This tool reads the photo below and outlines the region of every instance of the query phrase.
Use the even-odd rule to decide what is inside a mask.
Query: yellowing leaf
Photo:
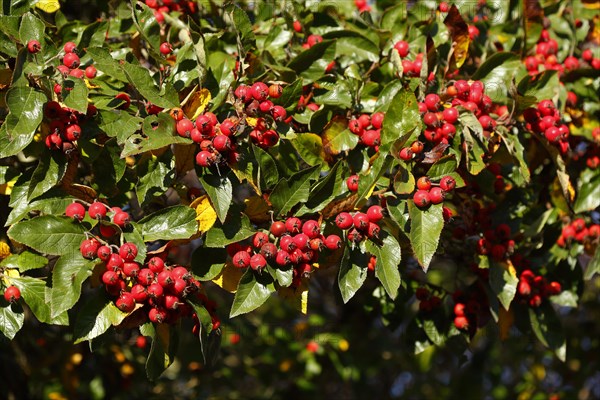
[[[249,126],[254,128],[255,127],[256,127],[258,120],[257,118],[247,117],[246,116],[246,121]]]
[[[3,259],[11,255],[10,247],[9,247],[7,243],[1,242],[0,243],[0,259]]]
[[[245,271],[245,269],[236,267],[230,264],[226,264],[220,274],[214,279],[212,281],[219,286],[225,290],[231,293],[235,293],[241,278]]]
[[[100,88],[100,86],[93,84],[87,79],[84,79],[86,86],[89,89],[93,89]]]
[[[450,33],[453,44],[452,55],[450,64],[455,68],[460,68],[465,61],[468,55],[468,50],[470,43],[470,38],[468,30],[468,26],[461,16],[456,6],[452,5],[444,22]]]
[[[280,288],[278,292],[280,297],[284,299],[291,305],[303,314],[307,314],[308,296],[308,288],[306,284],[302,284],[299,288],[284,287]]]
[[[58,0],[40,0],[36,5],[36,7],[47,13],[54,13],[60,9],[60,4]]]
[[[10,181],[4,184],[0,185],[0,194],[6,195],[10,195],[12,193],[12,189],[17,180],[17,178],[15,178]]]
[[[193,120],[203,113],[206,107],[212,98],[211,94],[209,90],[205,88],[198,91],[194,92],[186,101],[182,108],[186,116]]]
[[[204,195],[197,198],[189,205],[195,209],[197,217],[196,218],[199,224],[198,228],[199,232],[206,232],[213,226],[216,221],[217,217],[216,213],[209,200],[208,196]]]
[[[270,218],[269,212],[270,208],[266,201],[262,197],[258,196],[252,196],[244,200],[246,206],[245,213],[249,218],[253,222],[260,224],[260,223],[269,222]]]

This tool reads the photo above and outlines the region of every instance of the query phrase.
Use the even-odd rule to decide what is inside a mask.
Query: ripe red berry
[[[458,109],[454,107],[449,107],[451,108],[445,108],[442,113],[443,118],[446,123],[454,124],[458,119],[459,113],[458,114]]]
[[[259,249],[265,244],[269,242],[269,239],[268,235],[263,232],[257,232],[253,237],[252,242],[253,246],[257,249]]]
[[[79,138],[81,134],[81,130],[80,126],[76,124],[72,124],[67,127],[65,133],[66,139],[70,141],[75,141]]]
[[[370,221],[368,216],[364,213],[358,212],[353,216],[353,223],[355,228],[362,231],[366,230]]]
[[[140,284],[136,284],[134,285],[133,285],[130,292],[132,295],[136,303],[144,303],[148,298],[148,294],[145,286],[144,286]]]
[[[272,101],[268,100],[265,100],[261,102],[260,101],[259,108],[263,113],[267,113],[269,112],[273,109],[274,105]]]
[[[105,271],[102,276],[102,282],[106,285],[112,285],[116,283],[119,279],[119,278],[118,274],[114,271]]]
[[[464,316],[465,314],[465,304],[461,303],[456,303],[454,307],[454,314],[457,316]]]
[[[19,288],[15,286],[11,286],[7,287],[4,293],[4,298],[7,302],[12,303],[14,303],[18,301],[21,297],[21,293]]]
[[[402,148],[398,155],[400,159],[405,160],[403,161],[408,161],[412,160],[413,156],[413,152],[410,147],[404,147],[406,148]]]
[[[320,227],[318,222],[314,220],[308,220],[303,224],[302,228],[302,232],[306,235],[311,239],[317,238],[320,234]]]
[[[65,53],[72,53],[76,51],[77,49],[77,45],[73,42],[68,42],[64,44],[63,49]]]
[[[300,233],[293,236],[293,241],[297,249],[304,250],[308,249],[308,243],[310,239],[307,235],[303,233]]]
[[[130,217],[128,213],[126,212],[121,211],[116,213],[113,217],[113,221],[114,223],[122,228],[126,226],[130,223]]]
[[[239,251],[233,256],[232,261],[233,259],[233,265],[237,267],[238,268],[245,268],[249,266],[250,264],[251,258],[250,254],[246,251]]]
[[[379,222],[384,216],[382,207],[377,205],[372,205],[374,206],[369,207],[366,214],[370,222],[375,223]]]
[[[457,316],[456,318],[455,316],[454,323],[455,327],[460,330],[466,329],[469,327],[469,323],[467,318],[464,316]]]
[[[418,208],[425,208],[429,206],[431,202],[430,195],[429,197],[429,192],[425,190],[417,190],[414,195],[413,199]]]
[[[277,221],[273,222],[270,228],[270,232],[276,237],[279,237],[283,235],[287,231],[285,223],[281,221]]]
[[[166,321],[168,317],[168,315],[166,311],[162,309],[154,307],[149,310],[148,316],[149,320],[154,323],[162,323]]]
[[[426,112],[423,117],[423,121],[427,126],[432,127],[436,127],[439,123],[439,119],[437,114],[433,112]]]
[[[131,101],[130,96],[126,93],[118,93],[115,97],[115,99],[122,101],[123,103],[118,106],[117,109],[124,110],[128,109],[130,107]]]
[[[290,256],[288,252],[284,250],[279,250],[276,255],[275,260],[276,264],[280,266],[284,266],[288,265],[291,261]]]
[[[176,129],[179,136],[189,138],[191,130],[195,127],[192,121],[186,118],[184,118],[177,122]]]
[[[419,190],[429,190],[431,187],[431,182],[430,178],[426,176],[421,176],[417,181],[416,185]]]
[[[64,65],[69,68],[73,69],[79,67],[80,63],[80,59],[78,55],[74,53],[66,53],[63,59],[63,65]]]
[[[157,256],[155,256],[150,259],[147,264],[149,269],[153,272],[157,273],[161,272],[164,268],[164,263],[163,259]]]
[[[39,41],[35,40],[30,40],[27,45],[28,52],[32,54],[34,54],[40,51],[41,50],[41,46]]]
[[[402,40],[397,42],[394,46],[394,48],[398,51],[399,55],[403,58],[407,56],[409,52],[409,46],[408,42]]]
[[[90,206],[88,210],[88,215],[93,219],[101,219],[106,216],[107,210],[106,206],[103,203],[99,202],[95,202],[90,205]]]
[[[96,77],[97,73],[97,70],[92,64],[85,69],[85,76],[89,79],[93,79]]]
[[[300,21],[296,20],[293,23],[293,28],[295,32],[300,33],[302,32],[302,25]]]
[[[441,2],[439,5],[439,11],[443,13],[444,13],[448,12],[450,7],[449,6],[447,2]]]
[[[199,166],[204,167],[209,167],[215,163],[216,161],[216,157],[213,153],[204,150],[199,152],[196,156],[196,162]]]
[[[370,238],[379,238],[380,230],[380,228],[376,223],[370,222],[369,221],[368,226],[366,232],[367,232],[367,236]]]
[[[160,45],[159,50],[163,56],[164,55],[169,55],[172,51],[173,50],[171,44],[167,42],[164,42]]]
[[[281,106],[277,105],[272,107],[271,113],[273,117],[273,119],[277,122],[281,122],[285,120],[287,116],[287,111]]]
[[[112,251],[110,247],[108,246],[100,246],[97,251],[97,255],[101,260],[106,262],[109,258],[112,253]]]
[[[373,147],[378,146],[380,143],[380,131],[378,130],[369,130],[365,131],[362,137],[362,141],[366,146]]]
[[[295,217],[291,217],[287,219],[285,223],[286,229],[289,233],[293,234],[297,234],[301,232],[302,226],[302,222],[299,218]]]
[[[86,213],[84,206],[79,203],[74,202],[74,203],[69,204],[66,208],[65,213],[68,217],[81,221],[85,216],[85,211]]]
[[[364,237],[362,233],[355,228],[353,228],[348,232],[348,236],[347,237],[350,242],[354,243],[358,243],[362,241]]]
[[[250,262],[250,267],[254,270],[260,270],[266,267],[267,263],[267,262],[263,255],[261,254],[256,254],[251,257]]]
[[[92,259],[96,258],[98,249],[99,249],[100,245],[100,244],[97,240],[92,238],[93,239],[87,239],[83,241],[80,245],[80,251],[83,257],[88,259]]]
[[[359,176],[357,175],[353,175],[348,178],[347,177],[346,183],[349,191],[350,190],[352,192],[357,192],[358,190],[359,180]]]
[[[119,251],[119,255],[125,260],[123,261],[133,261],[136,257],[138,253],[138,251],[137,246],[133,243],[127,242],[129,243],[125,243],[120,247]]]
[[[257,82],[252,85],[252,86],[250,90],[253,98],[258,101],[263,101],[267,99],[269,92],[269,88],[265,83],[261,82]]]
[[[265,259],[269,260],[273,259],[276,255],[278,250],[276,245],[272,243],[268,242],[270,243],[265,243],[260,249],[260,254],[262,254]]]
[[[353,225],[353,219],[352,215],[346,212],[341,212],[336,216],[335,221],[335,222],[338,227],[339,228],[343,230],[350,229]]]
[[[283,90],[282,86],[278,84],[273,84],[269,86],[268,91],[268,96],[275,99],[281,97]]]
[[[296,245],[292,237],[288,235],[281,237],[279,244],[280,248],[289,253],[291,253],[296,249]]]
[[[128,292],[123,292],[119,298],[115,301],[115,305],[123,312],[128,313],[134,310],[135,306],[135,300],[132,294]]]
[[[172,271],[168,270],[162,270],[157,276],[157,283],[160,285],[164,288],[169,288],[173,286],[174,282],[174,278],[172,275]]]
[[[236,97],[245,103],[251,100],[252,100],[253,97],[251,93],[250,87],[249,87],[245,85],[241,85],[236,88],[236,89],[234,93],[235,97]]]
[[[383,112],[378,112],[371,115],[371,123],[374,129],[381,129],[385,115]]]
[[[437,111],[440,101],[441,101],[440,96],[434,93],[431,93],[425,96],[424,102],[426,106],[429,111]]]

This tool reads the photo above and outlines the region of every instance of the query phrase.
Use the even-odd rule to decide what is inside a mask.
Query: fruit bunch
[[[526,303],[531,307],[535,308],[539,307],[544,299],[550,296],[557,295],[562,291],[560,283],[555,281],[549,282],[547,280],[544,276],[536,275],[529,269],[524,269],[520,275],[517,290],[517,294],[522,303]]]
[[[454,324],[457,329],[462,330],[467,330],[474,333],[477,326],[482,326],[489,317],[489,309],[487,297],[483,289],[479,285],[475,285],[468,288],[464,291],[455,291],[452,296],[455,305],[453,310],[454,316]]]
[[[97,201],[90,204],[87,210],[84,205],[78,202],[73,202],[66,207],[65,214],[74,220],[81,221],[85,218],[86,210],[90,218],[99,220],[102,222],[106,222],[106,216],[110,214],[110,218],[112,223],[122,228],[126,227],[131,221],[129,214],[118,207],[113,207],[109,209],[104,203]],[[105,237],[111,237],[117,232],[109,225],[100,224],[100,233]]]
[[[92,79],[96,77],[97,71],[94,65],[89,65],[84,69],[80,68],[81,62],[76,44],[72,42],[67,42],[63,47],[64,53],[65,53],[62,59],[62,64],[57,67],[58,70],[63,78],[67,78],[69,76],[82,79],[84,76],[89,79]],[[58,84],[54,88],[55,94],[60,94],[62,90],[62,86]]]
[[[560,235],[556,242],[558,246],[565,247],[569,244],[575,242],[582,244],[587,244],[597,240],[600,236],[600,225],[596,224],[589,224],[588,226],[583,218],[576,218],[570,223],[564,226]]]
[[[307,35],[306,42],[302,44],[302,48],[304,49],[308,49],[319,43],[321,43],[323,40],[322,36],[314,34]]]
[[[293,277],[291,286],[298,287],[301,283],[302,278],[308,276],[312,271],[313,265],[318,259],[320,252],[326,248],[333,251],[339,249],[343,244],[341,238],[335,234],[324,236],[321,231],[321,226],[317,220],[309,220],[303,221],[296,217],[291,217],[284,221],[274,221],[270,227],[270,235],[262,231],[254,234],[249,244],[242,242],[229,245],[227,250],[235,267],[240,268],[245,268],[249,267],[256,271],[261,271],[269,265],[275,268],[293,268]]]
[[[366,238],[373,239],[378,239],[382,228],[377,223],[382,220],[384,216],[382,207],[378,205],[374,205],[369,207],[365,213],[359,211],[353,214],[346,212],[339,213],[335,218],[335,223],[337,227],[346,232],[346,239],[353,245],[358,244]]]
[[[197,10],[197,4],[195,1],[185,0],[145,0],[145,4],[149,7],[154,10],[154,16],[159,23],[163,23],[165,18],[163,14],[175,11],[180,12],[184,14],[194,14]]]
[[[380,140],[380,134],[385,114],[380,111],[369,116],[368,114],[363,114],[357,118],[354,118],[349,121],[349,130],[360,138],[360,143],[361,143],[378,151]]]
[[[525,120],[527,129],[541,135],[543,134],[546,139],[549,142],[557,146],[563,154],[567,153],[569,146],[568,140],[570,133],[568,126],[565,123],[561,124],[561,116],[559,111],[551,100],[541,100],[535,108],[531,107],[523,111],[523,116]]]
[[[477,245],[477,250],[478,254],[491,256],[494,260],[499,261],[505,260],[514,253],[515,243],[511,238],[511,227],[503,223],[498,225],[495,229],[490,228],[484,231],[483,237],[478,240]]]
[[[456,182],[454,178],[450,176],[444,176],[440,181],[438,186],[433,185],[429,177],[423,176],[417,180],[415,193],[413,195],[413,199],[417,207],[424,209],[428,207],[431,204],[438,204],[442,203],[449,192],[453,191],[456,186]]]
[[[44,105],[44,115],[48,128],[48,133],[45,139],[45,144],[48,149],[55,150],[60,150],[66,153],[70,152],[75,147],[77,140],[81,137],[82,131],[81,126],[85,119],[95,114],[95,109],[92,105],[88,106],[88,112],[84,114],[66,107],[61,106],[57,101],[50,101]]]
[[[426,313],[430,312],[440,307],[442,303],[440,297],[431,293],[429,289],[422,287],[416,288],[415,295],[416,299],[419,300],[419,311]]]

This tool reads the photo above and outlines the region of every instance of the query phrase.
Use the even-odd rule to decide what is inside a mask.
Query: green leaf
[[[548,302],[542,302],[541,306],[537,308],[529,308],[529,315],[532,329],[536,336],[542,344],[555,352],[556,355],[563,363],[566,359],[566,341],[561,323],[554,309]]]
[[[3,260],[0,264],[0,266],[9,269],[15,269],[21,272],[21,273],[30,270],[42,268],[46,266],[48,262],[48,259],[42,256],[33,253],[28,251],[25,251],[19,254],[13,254]]]
[[[165,93],[162,93],[156,85],[153,78],[150,75],[149,70],[141,66],[128,63],[120,65],[126,76],[129,81],[144,98],[154,104],[160,107],[167,108],[180,107],[179,98],[177,92],[173,88],[166,85],[164,89]]]
[[[334,60],[336,53],[336,48],[335,41],[331,40],[324,40],[324,41],[313,46],[309,49],[303,51],[288,64],[288,67],[292,69],[304,79],[304,84],[307,84],[316,81],[325,75],[325,71],[328,65]]]
[[[233,193],[233,189],[231,181],[228,176],[221,177],[216,175],[203,175],[200,179],[201,184],[206,191],[214,207],[218,217],[221,222],[225,222],[229,208],[232,203]]]
[[[145,242],[160,240],[188,239],[198,231],[198,224],[195,211],[189,207],[181,205],[177,205],[163,209],[147,216],[140,220],[138,224]]]
[[[108,49],[99,47],[91,47],[86,50],[86,53],[91,56],[94,61],[94,66],[100,71],[104,72],[106,75],[123,82],[128,82],[127,78],[125,74],[121,68],[119,62],[113,57]]]
[[[88,89],[83,79],[75,78],[71,78],[64,81],[62,87],[62,92],[63,100],[66,106],[82,113],[85,114],[87,110],[88,100]]]
[[[82,224],[74,222],[72,218],[48,215],[38,217],[15,224],[8,231],[8,235],[11,239],[23,244],[39,252],[47,254],[58,255],[66,254],[79,247],[81,243],[85,238],[86,229]]]
[[[443,345],[446,339],[444,335],[438,328],[434,320],[430,319],[426,319],[422,321],[423,325],[423,329],[428,338],[436,345],[439,346]]]
[[[8,157],[17,154],[27,146],[33,139],[34,134],[42,120],[43,116],[43,105],[46,100],[46,96],[41,92],[35,90],[29,87],[21,86],[16,86],[8,90],[6,97],[7,106],[10,111],[0,129],[0,158]]]
[[[231,5],[226,8],[226,11],[230,18],[240,38],[240,42],[243,50],[248,50],[252,47],[255,47],[255,36],[252,28],[252,24],[246,12],[236,5]]]
[[[504,52],[499,52],[492,55],[482,64],[479,67],[471,79],[476,80],[481,80],[485,85],[485,91],[486,95],[490,96],[494,102],[507,103],[509,99],[508,92],[519,69],[522,66],[520,57],[514,53]]]
[[[423,210],[417,207],[413,201],[409,201],[408,205],[411,222],[410,234],[409,237],[414,254],[417,260],[425,272],[426,272],[439,244],[439,239],[444,225],[443,214],[443,204],[432,205],[428,208]]]
[[[466,147],[466,162],[469,172],[473,175],[477,175],[485,169],[486,165],[483,159],[486,149],[479,139],[483,137],[483,128],[475,116],[470,113],[461,113],[459,116],[459,120],[463,127],[462,133]]]
[[[82,285],[85,280],[92,274],[92,270],[96,263],[87,259],[83,258],[79,252],[71,252],[60,257],[56,263],[52,272],[52,285],[50,303],[52,317],[55,317],[72,308],[80,298]]]
[[[191,259],[191,264],[192,272],[197,275],[199,280],[204,281],[208,281],[213,279],[219,275],[223,269],[228,255],[225,248],[198,247],[193,251]]]
[[[300,133],[296,138],[290,141],[294,147],[305,162],[310,166],[321,165],[324,163],[325,156],[324,152],[322,139],[320,136],[313,133]]]
[[[11,205],[12,209],[4,226],[10,226],[24,218],[29,211],[38,211],[43,214],[62,214],[68,205],[74,201],[72,197],[67,196],[57,188],[52,189],[31,202],[26,201],[29,187],[26,185],[21,186],[15,186],[11,195]],[[13,199],[17,200],[13,203]]]
[[[124,144],[130,136],[140,129],[144,119],[140,117],[134,116],[124,111],[116,110],[112,110],[110,111],[100,111],[101,122],[99,124],[99,128],[109,136],[114,137],[117,139],[118,144]]]
[[[297,79],[289,85],[283,87],[282,95],[278,98],[273,100],[274,104],[282,106],[287,109],[291,108],[295,109],[298,103],[298,99],[302,92],[302,79]]]
[[[136,26],[138,31],[146,42],[150,44],[153,57],[159,59],[163,59],[160,55],[161,33],[161,27],[155,17],[154,10],[142,3],[138,3],[135,7],[132,7],[132,18]]]
[[[347,127],[347,120],[339,118],[333,118],[330,122],[324,129],[322,135],[321,134],[323,147],[326,154],[333,155],[337,155],[342,152],[351,150],[355,148],[359,141],[359,137],[351,132]]]
[[[600,246],[598,246],[595,251],[594,255],[588,264],[585,270],[584,276],[584,280],[589,280],[596,274],[600,273]]]
[[[600,206],[600,171],[595,170],[595,172],[591,177],[582,175],[579,181],[580,184],[577,193],[577,197],[574,206],[574,212],[578,214],[581,213],[594,210]]]
[[[413,193],[415,189],[415,178],[411,171],[404,167],[404,166],[401,162],[398,167],[398,171],[394,178],[394,191],[399,194],[403,194],[407,195]]]
[[[557,71],[551,70],[546,70],[541,74],[534,76],[526,76],[517,84],[518,92],[526,98],[530,96],[535,98],[538,102],[545,99],[552,99],[558,94],[560,86],[559,78]]]
[[[343,177],[345,173],[344,169],[341,165],[341,161],[338,161],[331,169],[327,175],[319,180],[313,187],[310,192],[308,199],[304,205],[297,214],[302,215],[306,213],[314,213],[323,210],[332,200],[346,191],[345,181]]]
[[[310,193],[311,181],[317,178],[320,171],[320,166],[315,166],[301,171],[293,175],[287,179],[281,179],[272,192],[269,198],[277,215],[283,215],[290,211],[295,206],[299,203],[306,202]]]
[[[402,136],[409,134],[420,126],[421,119],[418,107],[418,102],[413,92],[407,89],[399,90],[392,100],[383,120],[383,126],[381,134],[381,144],[392,143]]]
[[[492,261],[490,267],[489,276],[490,286],[493,292],[495,293],[503,307],[507,310],[509,309],[511,303],[515,296],[519,280],[515,274],[512,274],[508,265],[503,265],[496,262]]]
[[[233,302],[230,314],[230,318],[252,311],[261,306],[270,296],[275,290],[273,279],[268,273],[257,274],[249,267],[242,277],[238,286]]]
[[[44,22],[31,13],[29,12],[23,15],[19,29],[19,35],[22,43],[25,45],[31,40],[36,40],[43,44],[44,42],[44,34],[45,26]]]
[[[38,164],[32,176],[27,199],[32,200],[45,193],[60,182],[66,171],[67,165],[67,161],[63,153],[46,153],[39,158]]]
[[[175,179],[175,159],[170,156],[168,158],[162,157],[159,159],[149,161],[148,168],[143,174],[138,174],[140,177],[136,187],[136,194],[139,202],[142,206],[147,204],[157,196],[159,196],[166,192]]]
[[[11,277],[9,282],[19,288],[23,299],[35,316],[40,322],[58,325],[69,325],[63,321],[63,316],[52,317],[50,305],[47,300],[46,282],[40,279],[26,276],[19,277]]]
[[[246,215],[241,213],[239,214],[230,214],[228,219],[224,222],[220,228],[216,226],[210,229],[207,234],[205,243],[207,247],[224,247],[229,244],[241,241],[253,235],[255,232],[252,227],[250,221]]]
[[[376,243],[371,240],[366,240],[366,250],[377,258],[375,269],[375,275],[381,282],[390,298],[395,299],[397,295],[401,280],[399,269],[401,258],[401,247],[395,238],[387,232],[382,230],[381,233],[381,243]]]
[[[22,308],[18,305],[9,305],[5,307],[3,303],[0,307],[0,330],[4,335],[4,336],[10,340],[13,340],[16,335],[23,325],[24,321],[24,313]],[[5,303],[4,299],[1,300]]]
[[[219,355],[220,337],[221,339],[220,331],[212,331],[212,319],[209,313],[203,305],[194,297],[189,297],[185,300],[190,304],[197,316],[200,323],[200,328],[199,337],[204,363],[209,366],[214,365]]]
[[[357,194],[357,202],[365,198],[369,195],[377,183],[377,182],[391,166],[393,159],[392,157],[386,156],[386,152],[380,148],[380,152],[377,158],[373,163],[367,173],[359,176],[359,188]]]
[[[344,303],[348,302],[362,286],[367,276],[367,262],[365,254],[360,253],[356,250],[350,250],[346,245],[341,261],[338,277],[338,284]]]
[[[112,326],[118,326],[128,314],[122,312],[115,306],[113,301],[107,298],[103,289],[97,289],[95,295],[88,300],[83,306],[79,312],[74,327],[74,344],[93,339],[101,335],[105,332]]]
[[[331,39],[335,41],[336,47],[336,58],[345,56],[354,63],[357,63],[365,61],[375,62],[379,61],[379,49],[377,45],[357,32],[346,30],[333,30],[323,36],[324,40]]]
[[[525,148],[519,139],[518,135],[513,133],[507,129],[498,129],[497,132],[499,132],[503,139],[503,142],[509,152],[517,162],[518,168],[513,169],[513,174],[515,182],[517,185],[530,183],[531,178],[531,173],[529,169],[529,166],[525,158],[526,157]]]
[[[278,183],[279,179],[279,175],[275,161],[269,153],[262,149],[256,146],[252,145],[252,149],[259,168],[258,169],[258,176],[257,180],[259,183],[261,188],[268,188],[272,187]]]
[[[142,129],[143,135],[136,133],[128,137],[124,143],[125,145],[120,157],[125,157],[138,154],[145,152],[162,148],[174,144],[190,144],[192,140],[175,135],[175,122],[167,113],[160,113],[146,117],[143,122]]]
[[[157,379],[174,361],[179,341],[178,329],[172,325],[166,324],[155,325],[155,334],[153,335],[151,347],[148,356],[146,364],[146,373],[149,380],[153,381]]]

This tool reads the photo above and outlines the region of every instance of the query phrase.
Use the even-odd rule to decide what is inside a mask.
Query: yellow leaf
[[[8,244],[3,242],[0,242],[0,259],[3,259],[11,255],[11,253],[10,248]]]
[[[192,120],[194,120],[203,113],[206,107],[212,98],[211,94],[209,90],[204,88],[196,92],[187,99],[186,103],[182,107],[185,114],[187,116]]]
[[[296,288],[284,287],[280,288],[278,292],[280,297],[284,299],[291,305],[303,314],[307,314],[308,296],[308,287],[303,283],[300,287]]]
[[[210,202],[209,197],[205,195],[197,198],[189,205],[195,209],[197,217],[196,218],[199,224],[198,228],[199,232],[206,232],[213,226],[216,221],[217,217],[216,213]]]
[[[6,195],[10,195],[12,193],[12,189],[17,180],[17,178],[15,178],[4,184],[0,185],[0,194]]]
[[[244,200],[246,206],[245,213],[253,223],[254,222],[258,224],[270,221],[270,217],[269,212],[270,208],[266,201],[262,197],[258,196],[252,196]]]
[[[60,5],[58,0],[40,0],[36,5],[36,7],[47,13],[54,13],[60,9]]]
[[[216,284],[225,290],[231,293],[235,293],[240,280],[246,269],[238,268],[230,264],[226,264],[221,273],[212,281]]]
[[[468,26],[460,14],[456,6],[452,5],[444,22],[450,33],[453,45],[451,60],[450,65],[456,68],[460,68],[465,61],[468,55],[468,51],[470,43],[470,38],[468,30]]]
[[[87,79],[84,79],[86,86],[89,89],[94,89],[99,88],[101,87],[92,83]]]
[[[10,270],[6,270],[2,276],[2,282],[3,282],[5,286],[10,286],[12,283],[10,278],[18,278],[20,277],[20,273],[18,270],[14,269],[8,269]],[[7,244],[3,243],[1,243],[5,245]],[[10,255],[10,251],[9,254],[7,255]]]
[[[256,127],[258,120],[257,118],[247,117],[246,116],[246,121],[249,126],[254,128],[255,127]]]

